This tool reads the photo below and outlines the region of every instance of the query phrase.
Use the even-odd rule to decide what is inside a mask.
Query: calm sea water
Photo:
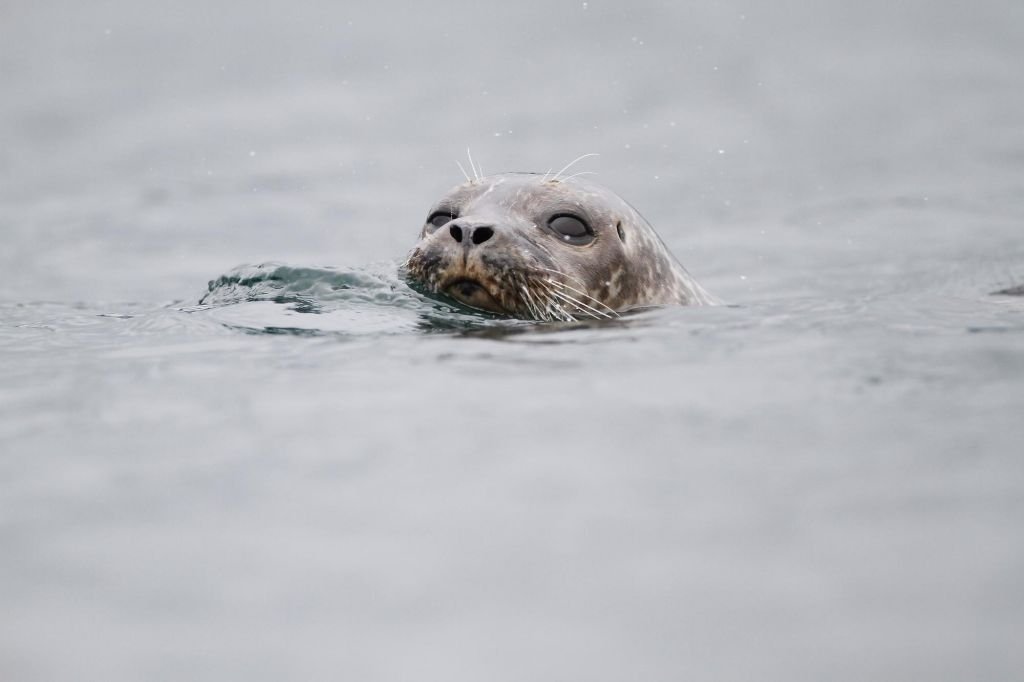
[[[1024,6],[1017,2],[753,2],[277,3],[7,2],[0,10],[0,678],[7,680],[922,680],[1012,680],[1024,667],[1024,297],[991,295],[1024,282]],[[608,324],[542,325],[486,319],[417,298],[395,274],[436,196],[458,181],[467,146],[486,172],[551,169],[590,152],[585,168],[640,208],[692,273],[729,306],[648,311]]]

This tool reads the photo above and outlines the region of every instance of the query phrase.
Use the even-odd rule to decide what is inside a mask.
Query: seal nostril
[[[451,225],[449,229],[451,235],[457,242],[461,242],[463,237],[461,228],[455,225]]]
[[[616,226],[617,232],[619,237],[621,241],[625,242],[625,234],[621,224],[621,222],[619,222]]]
[[[494,235],[494,230],[489,227],[479,227],[474,230],[472,236],[472,242],[475,244],[480,244],[490,239]]]

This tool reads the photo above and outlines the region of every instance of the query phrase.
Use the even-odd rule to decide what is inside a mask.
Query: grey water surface
[[[28,2],[13,0],[0,8],[0,680],[1011,680],[1024,670],[1024,7],[1016,1],[545,2]],[[467,147],[484,172],[556,170],[581,154],[598,153],[578,164],[643,211],[694,276],[729,305],[645,311],[608,322],[537,324],[481,316],[418,296],[397,275],[433,200],[461,178]]]

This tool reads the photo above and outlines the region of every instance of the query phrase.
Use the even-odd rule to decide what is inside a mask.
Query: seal
[[[717,302],[685,270],[648,223],[633,207],[609,189],[582,179],[527,173],[506,173],[473,179],[448,191],[430,210],[418,241],[402,267],[409,284],[429,295],[445,295],[469,307],[509,317],[542,321],[575,321],[582,318],[611,318],[631,309],[667,305],[705,305]]]

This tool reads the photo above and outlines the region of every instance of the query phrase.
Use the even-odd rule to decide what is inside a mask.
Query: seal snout
[[[489,226],[470,226],[466,225],[452,224],[449,228],[449,234],[456,242],[463,243],[464,238],[466,240],[465,244],[468,248],[469,244],[478,245],[487,241],[494,236],[494,229]]]
[[[476,280],[461,276],[444,286],[444,292],[456,300],[469,306],[494,312],[502,312],[502,308],[498,302],[482,284]]]

